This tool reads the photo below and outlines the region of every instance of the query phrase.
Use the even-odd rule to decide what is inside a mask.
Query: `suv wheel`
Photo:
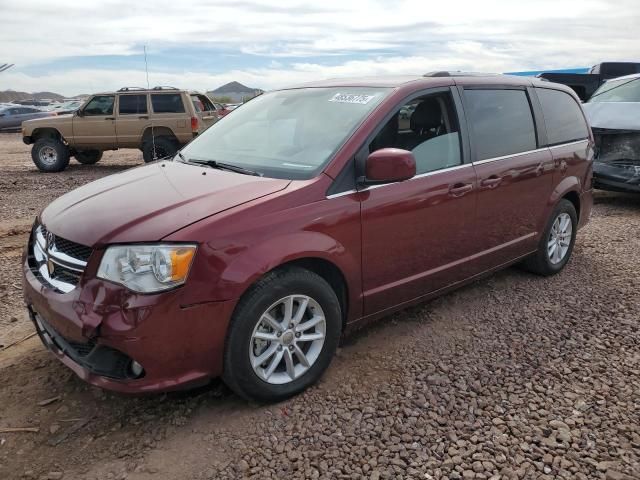
[[[70,154],[68,147],[63,142],[58,139],[50,138],[39,138],[33,146],[31,153],[33,162],[40,171],[45,172],[59,172],[64,170],[69,164]]]
[[[574,204],[563,198],[556,206],[553,211],[540,241],[537,252],[524,262],[525,268],[534,273],[545,276],[556,274],[564,268],[570,257],[574,246],[577,230],[578,219]]]
[[[74,156],[76,160],[80,163],[84,165],[91,165],[95,164],[101,160],[103,152],[96,150],[89,150],[85,151],[80,151],[76,152]]]
[[[154,141],[150,139],[144,142],[142,148],[144,161],[147,163],[160,159],[168,157],[172,157],[177,153],[178,149],[177,143],[174,140],[167,137],[156,137]]]
[[[341,332],[341,309],[337,296],[329,284],[321,277],[310,271],[299,268],[289,268],[268,274],[253,287],[241,300],[236,308],[229,329],[225,350],[223,379],[231,389],[244,398],[262,402],[273,402],[281,400],[300,392],[315,383],[329,365],[337,347]]]

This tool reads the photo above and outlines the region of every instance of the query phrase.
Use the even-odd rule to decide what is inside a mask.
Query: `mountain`
[[[232,81],[214,90],[207,92],[210,96],[217,97],[229,97],[235,102],[240,102],[247,99],[252,98],[264,92],[263,90],[256,88],[250,88],[236,81]]]
[[[20,100],[35,99],[37,100],[46,99],[58,101],[62,101],[67,97],[51,92],[36,92],[32,93],[9,90],[5,90],[0,92],[0,103],[6,102],[7,103],[11,102],[15,100]]]

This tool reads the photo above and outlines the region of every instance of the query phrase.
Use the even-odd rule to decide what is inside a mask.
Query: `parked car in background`
[[[637,73],[640,73],[640,63],[636,62],[602,62],[592,67],[587,74],[550,72],[538,74],[538,77],[554,82],[564,84],[572,88],[582,101],[587,101],[603,83],[610,79]]]
[[[82,164],[95,164],[101,159],[103,151],[124,148],[137,148],[143,151],[144,162],[174,156],[177,150],[218,120],[213,104],[205,94],[168,87],[157,87],[150,89],[125,87],[115,92],[109,92],[92,95],[73,115],[65,115],[52,119],[43,119],[26,122],[23,126],[23,141],[32,146],[32,158],[36,166],[43,172],[59,172],[66,168],[72,155]]]
[[[226,108],[228,112],[235,110],[237,108],[243,104],[241,103],[234,103],[232,104],[225,104],[225,108]]]
[[[297,393],[316,382],[330,363],[343,331],[462,286],[518,261],[538,275],[554,275],[569,262],[578,229],[588,222],[592,204],[591,179],[594,142],[577,97],[568,87],[522,77],[441,75],[436,76],[333,80],[262,94],[196,138],[173,159],[120,173],[86,185],[55,200],[36,219],[23,260],[23,286],[27,309],[44,344],[83,379],[100,387],[126,392],[149,392],[197,386],[219,376],[240,396],[260,401],[276,401]],[[416,106],[407,126],[399,124],[399,113],[408,105]]]
[[[640,193],[640,73],[609,80],[603,84],[583,106],[593,131],[598,154],[594,166],[594,181],[597,188],[608,190]]]
[[[218,103],[214,103],[217,115],[221,118],[227,115],[231,110],[228,109],[225,105]]]
[[[35,107],[16,105],[10,105],[8,106],[0,106],[0,131],[19,131],[23,121],[40,118],[49,118],[57,115],[52,112],[46,112]]]
[[[81,100],[71,100],[63,102],[52,104],[45,108],[49,111],[57,113],[58,115],[74,113],[84,102]]]

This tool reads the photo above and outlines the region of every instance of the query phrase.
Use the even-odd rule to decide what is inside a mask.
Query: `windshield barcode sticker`
[[[355,94],[349,94],[337,93],[328,101],[332,102],[343,103],[362,104],[366,104],[375,97],[375,95]]]

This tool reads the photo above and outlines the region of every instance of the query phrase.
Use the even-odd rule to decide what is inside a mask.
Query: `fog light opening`
[[[132,360],[129,369],[131,373],[134,378],[139,378],[143,375],[144,371],[144,370],[141,364],[140,364],[134,360]]]

